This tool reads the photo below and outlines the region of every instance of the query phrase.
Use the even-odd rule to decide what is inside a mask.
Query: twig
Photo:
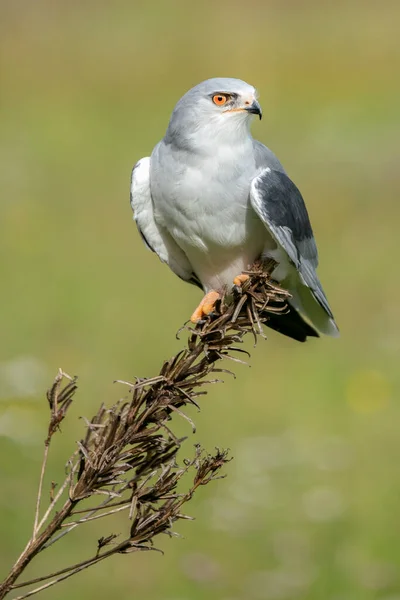
[[[41,499],[42,493],[43,482],[46,468],[49,451],[50,443],[49,437],[45,442],[44,456],[43,457],[41,470],[37,497],[35,514],[33,532],[33,537],[35,537],[39,528],[38,525],[39,516]]]
[[[47,520],[50,514],[57,504],[58,500],[60,499],[66,488],[71,482],[76,470],[75,465],[71,470],[69,476],[65,478],[64,482],[63,482],[54,498],[52,500],[49,506],[43,516],[40,522],[37,526],[37,531],[39,531]],[[71,460],[79,454],[77,449],[72,456],[70,460]]]
[[[62,524],[61,527],[67,527],[70,525],[77,525],[91,521],[108,516],[109,515],[117,513],[127,509],[130,508],[130,503],[117,508],[110,511],[105,512],[99,515],[89,516],[75,521]]]
[[[64,574],[43,585],[38,587],[23,595],[17,597],[13,600],[23,600],[23,599],[34,595],[70,577],[75,574],[80,572],[85,569],[107,558],[111,553],[90,560],[80,564],[80,565]],[[46,579],[46,577],[38,580],[38,581]],[[16,588],[20,586],[12,586]]]

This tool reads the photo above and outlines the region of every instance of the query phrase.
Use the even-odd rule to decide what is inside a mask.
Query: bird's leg
[[[244,282],[248,280],[250,276],[248,274],[242,273],[235,277],[233,281],[234,285],[240,288]]]
[[[215,304],[221,297],[220,293],[216,291],[212,290],[206,294],[201,301],[199,305],[193,313],[190,319],[192,323],[198,323],[205,316],[209,315],[215,309]]]

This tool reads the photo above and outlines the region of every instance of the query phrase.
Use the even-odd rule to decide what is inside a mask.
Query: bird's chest
[[[214,248],[231,248],[243,245],[251,232],[252,221],[256,221],[256,216],[250,205],[249,194],[251,170],[234,171],[229,176],[220,165],[209,163],[200,168],[188,166],[174,179],[170,178],[168,183],[157,196],[155,204],[155,216],[158,223],[167,229],[180,246],[189,253],[192,248],[202,252],[212,252]]]

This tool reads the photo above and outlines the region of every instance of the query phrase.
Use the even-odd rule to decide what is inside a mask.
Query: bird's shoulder
[[[150,193],[149,177],[150,167],[150,157],[144,157],[137,161],[132,170],[131,176],[130,195],[130,202],[133,210],[137,211],[140,206],[147,204]]]
[[[273,152],[273,151],[259,141],[254,139],[253,140],[253,145],[255,161],[257,170],[268,167],[279,172],[285,173],[284,168],[279,160]]]
[[[139,185],[147,182],[149,178],[150,162],[150,157],[143,157],[137,161],[133,167],[131,174],[131,190],[133,185]]]

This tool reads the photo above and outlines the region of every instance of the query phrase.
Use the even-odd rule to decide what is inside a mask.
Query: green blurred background
[[[111,403],[127,392],[112,380],[156,375],[162,362],[181,347],[174,334],[199,300],[199,291],[181,282],[143,246],[133,222],[129,202],[129,182],[132,165],[149,152],[164,133],[173,105],[186,90],[207,77],[239,77],[258,87],[265,117],[254,125],[254,134],[275,151],[305,196],[319,247],[321,277],[341,330],[341,338],[312,340],[303,346],[272,332],[252,351],[251,368],[236,366],[237,380],[228,379],[202,400],[202,414],[191,413],[199,429],[183,451],[190,456],[195,440],[212,450],[214,446],[230,447],[235,460],[227,466],[228,478],[200,491],[188,510],[197,520],[177,524],[183,539],[157,540],[165,555],[146,553],[114,558],[46,592],[49,598],[143,598],[147,600],[291,600],[400,600],[400,430],[399,369],[400,328],[398,260],[399,256],[399,6],[398,2],[245,1],[86,1],[2,0],[0,7],[0,265],[1,285],[0,308],[0,564],[4,574],[30,534],[47,415],[44,392],[59,367],[80,377],[79,398],[57,442],[51,464],[51,476],[60,479],[64,462],[83,429],[81,414],[90,417],[102,400]],[[115,525],[94,525],[48,553],[28,571],[32,577],[90,555],[99,536],[126,530],[124,518]],[[189,434],[188,426],[177,423],[178,430]]]

